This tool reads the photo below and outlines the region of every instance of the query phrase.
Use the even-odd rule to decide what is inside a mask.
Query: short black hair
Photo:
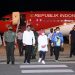
[[[52,30],[53,30],[53,28],[49,29]]]
[[[75,25],[74,26],[75,28]]]
[[[56,29],[61,29],[58,27],[56,27]]]

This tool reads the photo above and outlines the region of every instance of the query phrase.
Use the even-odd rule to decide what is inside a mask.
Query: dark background
[[[28,11],[75,11],[75,4],[74,0],[0,0],[0,17],[1,17],[14,11],[21,11],[19,12]]]

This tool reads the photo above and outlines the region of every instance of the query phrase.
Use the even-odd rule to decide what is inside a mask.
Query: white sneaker
[[[57,60],[55,60],[55,62],[60,62]]]
[[[29,64],[31,63],[27,63],[25,64]]]
[[[41,59],[43,58],[39,58],[38,62],[41,62]]]
[[[45,62],[46,61],[42,60],[42,64],[45,64]]]

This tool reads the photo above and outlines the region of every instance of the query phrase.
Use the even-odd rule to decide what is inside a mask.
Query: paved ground
[[[16,47],[15,54],[15,65],[10,65],[12,64],[7,65],[6,62],[6,53],[4,52],[6,52],[4,47],[1,47],[0,50],[0,75],[26,75],[24,74],[29,75],[75,75],[75,56],[74,56],[71,58],[69,58],[69,51],[70,53],[69,45],[68,44],[65,44],[64,48],[65,46],[65,48],[64,52],[60,52],[60,55],[59,62],[55,62],[54,60],[54,56],[51,57],[49,56],[50,52],[47,52],[46,57],[46,61],[45,59],[46,63],[47,64],[43,65],[42,64],[37,62],[38,60],[38,53],[37,51],[37,55],[36,59],[32,60],[31,59],[31,64],[25,64],[23,63],[24,57],[25,56],[19,56],[18,50]]]
[[[67,44],[65,44],[64,47],[64,52],[60,52],[60,55],[59,60],[62,61],[75,61],[75,56],[74,56],[71,58],[69,58],[70,50],[70,46]],[[4,47],[2,47],[4,46],[0,47],[0,61],[6,61],[6,51]],[[17,47],[15,50],[15,60],[21,62],[19,61],[23,61],[24,57],[25,56],[21,56],[20,58],[19,54],[18,49]],[[46,54],[46,60],[49,61],[53,61],[54,60],[54,56],[51,57],[50,54],[49,50]],[[34,60],[34,61],[38,60],[39,56],[38,58],[38,51],[37,54],[36,60]]]
[[[31,62],[31,64],[25,64],[16,62],[16,64],[14,65],[10,65],[12,64],[7,65],[6,63],[0,64],[0,75],[75,75],[75,62],[69,62],[71,63],[65,62],[67,63],[63,62],[65,63],[61,62],[46,62],[46,64],[45,65],[35,62]]]

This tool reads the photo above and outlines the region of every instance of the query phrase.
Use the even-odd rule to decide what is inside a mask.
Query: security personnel
[[[4,32],[4,45],[6,46],[6,50],[7,60],[7,64],[11,63],[10,62],[10,60],[13,65],[15,60],[14,57],[14,51],[15,47],[14,47],[16,35],[16,33],[12,31],[13,29],[11,25],[8,26],[8,31]]]
[[[71,59],[72,55],[75,55],[75,24],[73,28],[70,32],[69,35],[69,43],[71,47],[70,52],[70,57]]]
[[[36,59],[36,55],[38,47],[38,40],[37,42],[38,38],[38,33],[37,32],[33,27],[32,30],[34,32],[35,40],[35,46],[32,47],[32,59]]]
[[[22,29],[19,29],[17,35],[17,40],[19,51],[19,55],[22,56],[23,56],[23,43],[22,42],[23,34],[21,30]]]
[[[51,27],[50,32],[48,35],[48,39],[50,47],[50,56],[53,56],[53,53],[54,47],[51,46],[51,39],[54,32],[53,31],[53,27],[52,29]]]

